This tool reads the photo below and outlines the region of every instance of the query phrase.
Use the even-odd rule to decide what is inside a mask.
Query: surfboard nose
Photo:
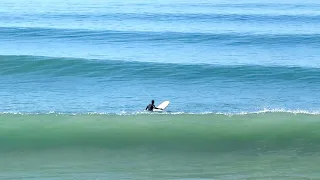
[[[157,108],[164,110],[170,103],[170,101],[164,101],[158,105]]]

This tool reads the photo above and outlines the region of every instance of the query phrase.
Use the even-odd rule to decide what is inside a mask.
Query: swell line
[[[134,43],[134,42],[141,43],[181,43],[186,44],[201,43],[211,45],[215,44],[238,45],[240,46],[245,45],[259,45],[263,44],[268,45],[291,45],[295,44],[302,45],[311,45],[320,46],[320,34],[265,34],[243,33],[197,33],[175,32],[164,32],[142,31],[98,31],[75,29],[66,29],[44,28],[28,28],[18,27],[12,28],[4,27],[0,29],[0,39],[17,41],[26,40],[44,39],[53,40],[57,40],[81,42],[87,43],[88,41],[98,43],[123,43],[127,42]]]
[[[312,14],[291,14],[283,12],[274,14],[272,13],[266,13],[262,14],[256,13],[229,13],[225,12],[221,13],[179,13],[154,13],[150,12],[140,13],[124,13],[126,12],[118,13],[76,13],[62,12],[64,13],[50,14],[43,13],[35,14],[33,13],[13,15],[9,13],[3,14],[0,15],[4,20],[9,19],[12,21],[18,21],[18,23],[21,19],[28,20],[26,19],[22,18],[26,16],[31,19],[35,19],[40,20],[45,19],[54,21],[58,19],[61,21],[68,20],[85,20],[89,22],[94,21],[105,21],[120,20],[124,21],[129,20],[154,21],[158,21],[162,22],[169,21],[178,21],[189,22],[196,21],[209,23],[219,21],[229,22],[227,21],[236,22],[247,22],[272,23],[279,23],[283,22],[288,23],[319,23],[320,15],[311,13]]]
[[[74,77],[106,77],[116,79],[149,79],[147,78],[157,79],[194,80],[208,81],[218,79],[222,79],[238,81],[264,81],[268,82],[277,81],[294,81],[308,83],[320,83],[320,69],[318,68],[279,66],[240,65],[232,65],[226,66],[220,65],[198,64],[185,64],[163,63],[136,62],[128,61],[104,60],[85,59],[65,58],[44,57],[30,56],[0,56],[0,76],[17,75],[29,75],[38,76],[61,77],[69,76]]]

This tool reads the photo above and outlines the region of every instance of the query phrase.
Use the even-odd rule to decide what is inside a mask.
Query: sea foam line
[[[156,112],[141,111],[131,112],[122,111],[118,113],[112,112],[58,112],[54,111],[44,112],[22,112],[10,111],[0,112],[0,115],[54,115],[75,115],[73,116],[80,115],[117,115],[122,116],[143,115],[223,115],[227,116],[242,115],[262,114],[273,113],[282,113],[297,114],[316,115],[320,115],[320,110],[318,111],[303,110],[299,109],[292,110],[283,108],[273,109],[264,108],[263,110],[244,112],[246,111],[238,112],[213,112],[215,111],[209,112],[211,111],[205,112],[185,112],[181,111],[177,112],[170,112],[165,111],[160,113]]]

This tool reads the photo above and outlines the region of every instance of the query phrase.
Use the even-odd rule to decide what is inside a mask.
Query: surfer
[[[153,101],[152,99],[151,104],[148,105],[145,110],[152,111],[154,110],[152,109],[159,109],[163,110],[161,108],[157,108],[154,104],[154,99]]]

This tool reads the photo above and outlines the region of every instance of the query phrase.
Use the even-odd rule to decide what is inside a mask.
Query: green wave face
[[[316,115],[283,113],[263,113],[259,114],[235,115],[230,116],[213,114],[199,115],[184,114],[176,115],[169,114],[157,115],[152,114],[130,115],[68,115],[46,114],[33,114],[25,115],[3,114],[0,117],[0,150],[4,151],[21,150],[35,150],[65,148],[91,148],[124,149],[139,148],[152,149],[160,151],[175,151],[224,152],[271,152],[277,150],[292,150],[304,153],[309,153],[316,152],[320,147],[320,120],[320,116]]]

